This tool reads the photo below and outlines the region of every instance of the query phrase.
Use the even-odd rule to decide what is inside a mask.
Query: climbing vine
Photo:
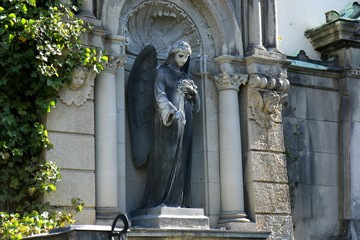
[[[38,212],[40,216],[45,206],[41,200],[42,193],[56,191],[56,184],[60,179],[60,172],[55,163],[45,161],[43,157],[45,151],[52,148],[44,122],[44,117],[56,103],[57,96],[64,83],[69,82],[74,68],[80,65],[86,67],[91,68],[98,72],[102,70],[107,58],[101,50],[84,46],[80,41],[80,35],[91,28],[74,15],[75,7],[63,4],[58,0],[1,0],[0,5],[0,128],[0,224],[13,215],[13,219],[19,219]],[[5,236],[4,224],[0,225],[0,238]],[[11,216],[10,212],[17,212]]]
[[[289,117],[283,119],[284,135],[285,154],[287,163],[287,168],[289,189],[290,195],[291,207],[293,208],[295,204],[295,190],[298,186],[297,168],[302,155],[301,149],[302,145],[303,131],[303,126],[302,120],[298,120],[295,115],[296,108],[291,106],[288,102],[284,102],[283,107],[283,113],[289,116]]]

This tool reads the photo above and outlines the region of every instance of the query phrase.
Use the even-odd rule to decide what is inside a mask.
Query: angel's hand
[[[185,125],[186,123],[185,115],[183,111],[179,110],[175,112],[175,116],[177,120],[178,119],[179,120],[181,124]]]

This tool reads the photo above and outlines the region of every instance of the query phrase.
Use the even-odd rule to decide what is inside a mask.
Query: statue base
[[[131,215],[131,224],[132,228],[148,228],[171,229],[209,229],[209,218],[204,215],[204,210],[199,208],[187,208],[165,207],[157,207],[153,208],[135,210]]]

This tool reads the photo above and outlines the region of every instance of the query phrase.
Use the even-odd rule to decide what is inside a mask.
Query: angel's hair
[[[275,93],[277,92],[273,92],[269,91],[271,92],[266,92],[263,97],[264,101],[264,102],[271,101],[279,101],[280,97],[279,94]]]
[[[174,54],[180,52],[185,52],[191,55],[192,51],[190,45],[186,42],[181,40],[176,42],[172,45],[172,46],[170,50],[167,58],[165,62],[166,63],[168,64],[172,61],[173,57]]]

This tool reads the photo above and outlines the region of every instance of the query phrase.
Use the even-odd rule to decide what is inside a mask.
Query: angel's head
[[[280,100],[280,95],[275,92],[270,91],[270,92],[265,93],[263,98],[264,100],[264,110],[270,113],[274,112],[277,108]]]
[[[180,67],[184,66],[185,64],[192,52],[190,45],[187,42],[183,41],[177,41],[170,49],[168,57],[166,61],[167,64],[175,63]]]
[[[78,89],[84,84],[86,76],[86,69],[82,67],[76,67],[73,72],[71,81],[69,85],[70,88],[74,91]]]

